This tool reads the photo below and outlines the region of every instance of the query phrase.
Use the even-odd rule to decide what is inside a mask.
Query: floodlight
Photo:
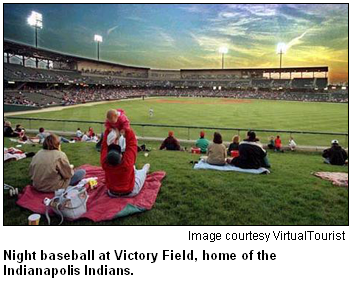
[[[286,44],[281,42],[282,43],[278,43],[276,53],[280,55],[280,78],[281,80],[281,76],[282,60],[282,55],[286,53],[287,49],[287,48]]]
[[[286,53],[287,49],[287,47],[285,43],[278,43],[276,53],[277,51],[277,55],[278,54]]]
[[[94,35],[94,41],[97,42],[97,58],[99,61],[100,57],[100,54],[99,43],[103,42],[103,37],[100,35]]]
[[[222,69],[224,69],[224,55],[228,53],[228,48],[224,46],[223,46],[219,48],[219,52],[222,56]]]
[[[219,48],[219,53],[223,54],[227,54],[228,52],[228,48],[224,46]]]
[[[94,37],[94,41],[98,42],[102,42],[103,40],[102,36],[98,35],[95,35]]]
[[[38,13],[39,12],[32,11],[31,15],[28,17],[27,21],[30,26],[34,26],[33,27],[42,29],[43,27],[42,14]]]

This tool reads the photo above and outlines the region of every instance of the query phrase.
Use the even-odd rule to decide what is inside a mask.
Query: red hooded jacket
[[[101,155],[100,160],[102,167],[105,172],[106,185],[109,190],[116,193],[128,193],[132,191],[134,187],[135,183],[135,175],[134,166],[136,161],[137,153],[137,142],[136,137],[132,129],[126,129],[125,132],[126,145],[126,149],[124,153],[122,158],[122,162],[118,165],[114,166],[109,165],[106,161],[106,157],[108,152],[107,139],[108,133],[109,135],[109,130],[105,130],[105,131],[102,143]]]

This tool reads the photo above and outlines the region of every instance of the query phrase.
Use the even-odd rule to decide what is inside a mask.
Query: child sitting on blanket
[[[123,131],[127,129],[130,129],[130,124],[129,120],[122,109],[118,109],[116,110],[112,109],[107,112],[107,118],[105,122],[105,128],[110,131],[113,129],[116,129],[120,131]]]

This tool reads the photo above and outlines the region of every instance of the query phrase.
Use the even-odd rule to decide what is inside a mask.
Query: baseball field
[[[140,99],[92,104],[87,104],[71,107],[62,107],[58,110],[53,109],[47,112],[29,113],[24,115],[16,114],[16,116],[69,120],[78,120],[87,121],[89,123],[67,122],[20,121],[8,117],[14,124],[21,123],[26,128],[35,128],[44,127],[49,130],[75,131],[79,126],[83,132],[93,125],[95,132],[100,133],[103,129],[102,125],[92,123],[88,121],[104,121],[106,110],[113,108],[123,108],[132,123],[142,123],[162,125],[169,125],[165,127],[150,127],[132,126],[137,134],[150,137],[165,137],[169,130],[174,130],[176,138],[185,139],[197,139],[200,130],[204,127],[239,128],[244,130],[219,130],[223,135],[223,140],[230,141],[232,136],[239,133],[243,139],[247,129],[268,129],[272,132],[257,132],[262,143],[266,143],[271,136],[280,135],[284,144],[288,143],[290,134],[274,132],[277,130],[302,131],[341,133],[348,133],[348,105],[344,104],[280,101],[224,99],[216,98],[153,98],[144,100]],[[292,133],[291,135],[299,145],[328,146],[332,139],[339,139],[341,144],[347,148],[347,139],[343,136]],[[174,128],[175,125],[201,127],[198,129]],[[209,140],[214,130],[209,128],[206,133]],[[148,116],[150,107],[154,112],[153,117]]]
[[[190,162],[198,160],[199,156],[185,152],[158,151],[159,142],[146,142],[147,148],[152,149],[147,158],[142,151],[138,154],[136,166],[140,168],[147,162],[151,164],[151,172],[165,170],[166,175],[154,207],[151,211],[107,222],[96,223],[86,220],[64,223],[71,225],[89,225],[93,224],[114,225],[348,225],[348,188],[334,186],[329,182],[316,177],[311,174],[318,171],[348,172],[348,167],[331,166],[324,164],[321,155],[316,153],[287,152],[283,154],[270,151],[268,155],[272,168],[269,175],[255,175],[240,173],[194,170]],[[28,117],[96,121],[103,121],[107,110],[111,108],[121,108],[125,110],[132,123],[145,123],[179,125],[191,125],[217,127],[262,128],[267,129],[348,132],[348,104],[313,103],[270,101],[179,98],[156,98],[154,99],[122,101],[98,104],[88,104],[76,107],[68,107],[54,111],[21,115]],[[87,164],[99,166],[99,153],[95,149],[95,143],[78,143],[72,144],[63,144],[62,149],[75,167]],[[4,182],[22,190],[30,181],[28,170],[31,158],[4,164]],[[5,190],[4,205],[4,225],[25,225],[31,212],[17,206],[15,198],[10,198]],[[76,130],[78,126],[85,131],[90,124],[61,122],[21,121],[6,117],[14,123],[20,123],[27,127],[38,128],[42,126],[48,130]],[[169,129],[174,130],[177,138],[188,138],[188,130],[169,127],[163,128],[152,128],[133,126],[136,132],[148,136],[166,136]],[[297,144],[320,145],[329,146],[332,136],[293,134]],[[29,152],[35,152],[41,149],[41,145],[23,145],[22,150]],[[219,130],[229,142],[232,136],[238,132]],[[190,139],[196,139],[200,130],[196,129],[190,131]],[[270,134],[260,132],[258,137],[265,143]],[[6,138],[5,147],[17,145]],[[97,124],[91,124],[98,133],[103,128]],[[153,117],[148,116],[150,107],[155,111]],[[283,135],[283,144],[288,143],[288,135]],[[209,139],[214,130],[205,130]],[[46,221],[42,219],[41,224],[45,225]]]

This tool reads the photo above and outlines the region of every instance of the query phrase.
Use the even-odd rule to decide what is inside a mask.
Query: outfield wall
[[[3,105],[4,113],[11,112],[16,112],[31,111],[41,109],[38,107],[29,106],[21,105],[15,105],[5,104]]]
[[[199,136],[200,131],[206,132],[206,136],[210,139],[214,131],[220,132],[223,136],[224,142],[231,140],[233,135],[239,135],[243,141],[246,136],[247,131],[251,130],[255,131],[262,142],[264,146],[271,136],[279,135],[283,141],[283,146],[287,145],[285,141],[293,137],[298,145],[302,147],[311,147],[307,150],[317,151],[317,147],[327,147],[332,139],[336,139],[340,140],[340,145],[348,149],[348,133],[336,132],[303,131],[291,130],[264,129],[256,128],[237,128],[219,127],[197,126],[188,126],[161,124],[131,123],[131,126],[140,138],[145,139],[151,138],[157,140],[163,140],[166,136],[168,131],[172,130],[178,139],[193,143]],[[98,121],[70,120],[22,117],[8,116],[6,120],[10,120],[14,124],[21,124],[23,127],[32,132],[37,132],[39,127],[44,127],[49,132],[58,132],[63,135],[74,136],[75,132],[78,127],[83,131],[88,127],[92,126],[97,134],[104,132],[104,122]]]

